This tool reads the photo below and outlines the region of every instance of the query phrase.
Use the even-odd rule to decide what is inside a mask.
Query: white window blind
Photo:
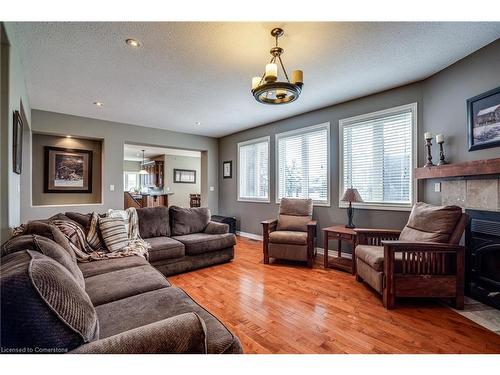
[[[410,207],[413,203],[412,171],[414,163],[414,136],[416,109],[416,103],[340,121],[339,123],[341,147],[341,177],[339,193],[341,197],[345,189],[352,186],[357,189],[366,205],[405,207]],[[341,207],[345,205],[342,201]]]
[[[277,201],[284,197],[297,198],[311,198],[316,205],[330,205],[329,194],[329,123],[326,123],[276,135],[276,148],[277,180],[278,184],[277,193]]]
[[[243,142],[238,144],[238,174],[239,178],[238,185],[238,199],[249,201],[269,201],[269,137]]]

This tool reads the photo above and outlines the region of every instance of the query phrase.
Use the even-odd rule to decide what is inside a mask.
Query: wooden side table
[[[334,226],[323,228],[324,240],[324,268],[334,268],[343,270],[354,274],[356,273],[355,258],[355,250],[357,239],[356,232],[352,229],[347,228],[343,225],[334,225]],[[328,249],[329,239],[337,239],[337,256],[329,260]],[[341,251],[341,245],[342,241],[349,243],[352,247],[352,258],[350,259],[342,256]]]

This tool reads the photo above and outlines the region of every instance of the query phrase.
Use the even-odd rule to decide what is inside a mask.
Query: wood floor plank
[[[331,269],[325,270],[319,256],[312,270],[298,263],[278,262],[267,265],[262,264],[262,242],[239,237],[234,260],[229,263],[174,276],[168,279],[175,285],[182,288],[198,302],[224,322],[240,339],[246,353],[500,353],[500,336],[463,317],[435,300],[398,300],[397,309],[388,311],[383,307],[380,296],[363,283],[356,282],[353,276],[347,273]]]

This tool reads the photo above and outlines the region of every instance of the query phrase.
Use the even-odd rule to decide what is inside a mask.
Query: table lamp
[[[353,210],[352,203],[360,202],[364,202],[363,201],[357,189],[351,187],[351,188],[346,189],[342,198],[341,201],[345,202],[349,202],[349,205],[347,213],[348,217],[348,224],[344,226],[347,228],[355,228],[355,226],[352,221],[353,217]]]

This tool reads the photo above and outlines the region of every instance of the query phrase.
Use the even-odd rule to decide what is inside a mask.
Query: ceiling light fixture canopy
[[[266,64],[265,73],[261,76],[252,78],[252,93],[254,97],[258,102],[266,104],[284,104],[294,102],[300,95],[303,84],[303,72],[300,70],[294,70],[292,73],[292,80],[290,81],[280,55],[284,54],[284,49],[278,46],[278,38],[284,34],[284,30],[280,28],[275,28],[271,31],[271,35],[275,38],[275,46],[269,51],[272,56],[270,63]],[[278,81],[278,61],[286,81]]]
[[[144,169],[145,159],[145,150],[142,150],[143,158],[141,166],[141,170],[139,172],[140,175],[148,175],[149,173]]]

